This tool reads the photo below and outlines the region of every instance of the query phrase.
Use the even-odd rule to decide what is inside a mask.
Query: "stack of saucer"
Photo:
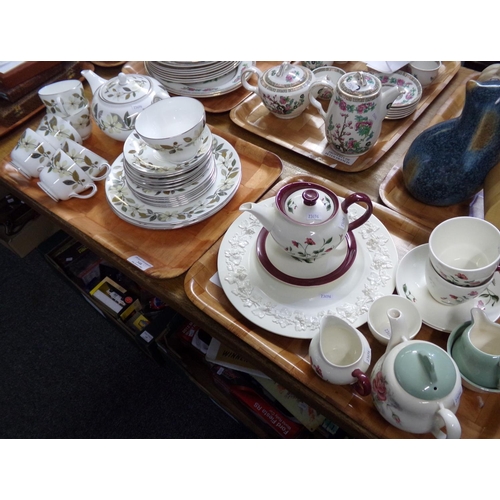
[[[177,207],[187,204],[203,195],[213,186],[216,176],[215,162],[212,147],[212,135],[210,129],[206,126],[202,135],[202,144],[197,154],[190,160],[180,164],[169,161],[168,156],[147,146],[137,133],[133,133],[125,140],[123,163],[125,177],[129,188],[139,200],[150,205],[165,207]]]
[[[144,62],[147,73],[163,84],[168,91],[179,96],[204,97],[211,97],[231,92],[241,86],[241,73],[244,68],[253,64],[253,62],[231,61],[148,61]]]
[[[383,86],[398,86],[404,89],[405,93],[400,95],[393,103],[388,112],[385,118],[388,119],[401,119],[407,117],[415,111],[422,96],[422,87],[419,81],[410,74],[401,70],[391,74],[387,74],[370,71],[379,78]]]

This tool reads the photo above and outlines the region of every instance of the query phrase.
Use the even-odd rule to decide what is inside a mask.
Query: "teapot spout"
[[[405,336],[407,330],[406,319],[400,309],[392,308],[387,311],[387,314],[389,321],[391,333],[389,341],[386,349],[386,353],[390,352],[392,348],[404,341],[408,340]]]
[[[239,208],[242,211],[247,211],[253,215],[259,220],[266,230],[267,230],[271,233],[274,227],[276,220],[276,214],[274,206],[263,206],[265,205],[249,202],[247,202],[242,204]]]
[[[94,94],[95,96],[96,90],[108,81],[104,79],[92,71],[92,70],[85,69],[81,71],[81,75],[87,80],[90,86],[93,96]]]
[[[388,109],[397,98],[402,95],[406,92],[404,88],[396,86],[387,86],[381,95],[381,101],[383,109]]]

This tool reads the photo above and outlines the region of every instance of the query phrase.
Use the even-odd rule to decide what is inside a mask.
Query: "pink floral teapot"
[[[269,206],[248,202],[241,205],[240,210],[249,212],[255,216],[269,232],[279,246],[296,260],[307,263],[312,263],[338,246],[344,239],[346,233],[364,224],[369,218],[374,210],[371,200],[365,193],[353,193],[341,201],[330,189],[315,183],[301,181],[285,185],[278,192],[275,198],[275,203]],[[348,207],[360,201],[366,205],[366,210],[355,220],[349,223],[348,212]]]

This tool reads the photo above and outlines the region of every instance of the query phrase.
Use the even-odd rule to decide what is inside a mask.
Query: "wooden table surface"
[[[207,332],[252,361],[256,366],[328,417],[356,436],[386,438],[427,438],[431,435],[415,435],[399,431],[378,415],[369,399],[365,398],[361,403],[351,388],[331,386],[320,390],[295,373],[295,368],[275,362],[269,354],[257,348],[260,333],[262,342],[272,346],[272,337],[256,328],[251,335],[240,338],[229,329],[194,304],[185,291],[186,272],[169,279],[159,279],[142,271],[94,238],[90,229],[74,224],[68,214],[79,204],[77,200],[56,204],[44,196],[33,196],[33,187],[9,168],[10,153],[25,127],[36,128],[44,113],[40,113],[0,139],[0,174],[0,181],[15,194],[39,211],[53,219],[67,232],[113,263],[124,272],[164,300],[186,317],[202,326]],[[406,151],[416,136],[436,120],[437,116],[449,100],[463,91],[464,80],[475,75],[471,70],[461,68],[439,95],[377,163],[365,170],[357,172],[340,171],[315,161],[257,135],[233,123],[228,112],[207,114],[208,123],[219,130],[251,145],[273,153],[281,159],[283,168],[279,181],[291,176],[309,175],[318,176],[341,186],[347,191],[361,191],[366,193],[378,204],[382,205],[379,189],[393,167],[401,164]],[[496,416],[500,410],[500,398],[490,395],[479,394],[465,389],[457,415],[461,423],[463,438],[500,438],[500,424]],[[434,341],[443,347],[447,341],[443,334],[425,326],[417,338]],[[406,221],[416,235],[412,245],[424,242],[430,228],[410,220]],[[120,152],[122,144],[110,139],[102,155],[112,162]],[[404,228],[406,217],[389,208],[381,206],[382,211]],[[166,231],[156,237],[153,244],[167,246],[173,232]],[[115,68],[96,68],[97,72],[106,77],[114,76],[119,71]],[[374,348],[373,365],[384,350],[379,346]],[[290,360],[296,355],[293,341],[284,348],[290,350]],[[275,356],[279,357],[283,348],[277,340]],[[142,229],[129,225],[128,230],[132,233]],[[92,149],[92,138],[84,144]],[[85,84],[87,94],[91,97],[89,87]],[[323,397],[326,390],[329,397]]]

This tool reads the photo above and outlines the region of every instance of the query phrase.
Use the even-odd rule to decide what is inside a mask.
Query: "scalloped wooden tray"
[[[183,273],[206,252],[211,245],[219,239],[235,218],[240,215],[239,206],[246,201],[256,201],[279,177],[282,171],[282,162],[278,156],[225,132],[212,127],[212,131],[226,140],[234,147],[240,158],[242,166],[242,178],[240,186],[231,201],[218,212],[207,219],[186,227],[173,230],[152,230],[133,225],[119,218],[112,210],[107,201],[103,181],[98,182],[98,192],[94,197],[85,200],[76,198],[61,202],[54,202],[37,186],[37,179],[28,180],[11,165],[9,154],[0,165],[0,175],[7,185],[13,185],[54,217],[68,223],[124,260],[137,256],[153,266],[143,271],[152,278],[174,278]],[[109,138],[93,122],[93,133],[83,144],[112,163],[122,153],[123,143]]]
[[[434,100],[452,79],[460,68],[460,62],[456,61],[443,62],[438,78],[432,84],[424,89],[422,97],[414,113],[402,120],[384,120],[380,136],[374,147],[366,154],[356,159],[352,165],[345,164],[327,155],[328,147],[324,131],[324,122],[315,108],[311,105],[297,118],[286,120],[277,118],[267,110],[258,96],[253,94],[231,110],[230,115],[231,120],[238,125],[270,141],[285,147],[312,159],[341,171],[356,172],[370,168],[388,151]],[[367,70],[366,64],[360,62],[349,62],[340,67],[346,71]]]
[[[447,219],[453,217],[467,215],[469,214],[469,205],[471,200],[446,207],[435,207],[434,205],[430,211],[429,206],[415,199],[407,190],[404,184],[401,162],[393,167],[389,172],[379,188],[379,194],[384,204],[397,212],[430,228],[434,228],[438,224]],[[465,101],[465,88],[467,81],[477,77],[478,73],[463,75],[459,90],[449,97],[439,110],[433,119],[429,124],[429,127],[446,120],[454,118],[460,115]]]

